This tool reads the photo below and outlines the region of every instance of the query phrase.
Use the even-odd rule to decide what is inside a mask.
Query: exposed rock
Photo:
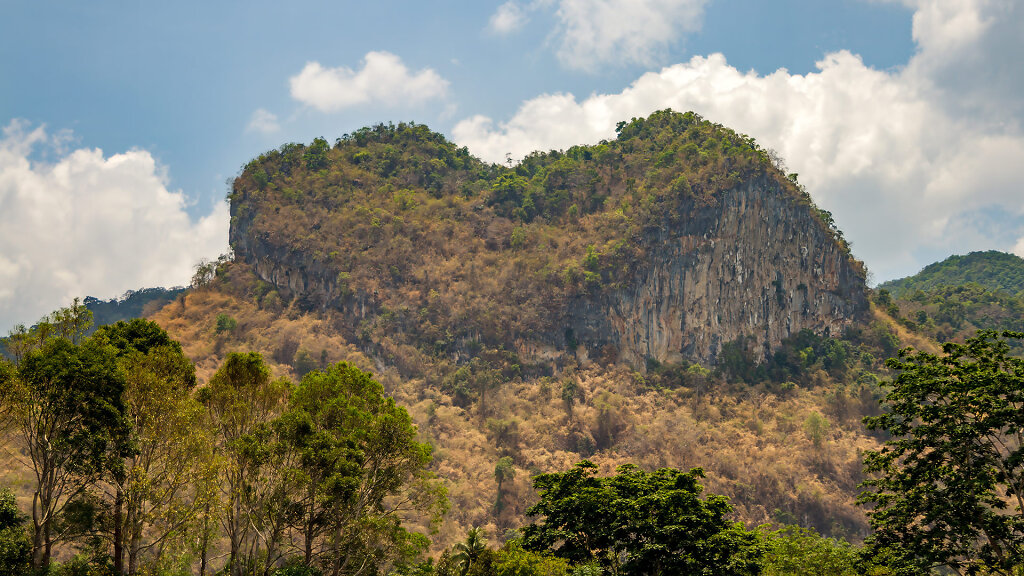
[[[632,282],[620,290],[571,302],[568,313],[569,325],[575,338],[594,353],[609,346],[626,362],[641,367],[649,357],[660,362],[697,361],[713,365],[723,343],[746,337],[755,357],[762,357],[783,339],[804,329],[835,336],[868,309],[864,276],[808,207],[793,201],[769,178],[756,178],[725,194],[717,204],[696,210],[680,229],[662,229],[656,236],[646,239],[651,257],[637,269]]]
[[[510,338],[507,344],[528,361],[550,363],[575,342],[580,360],[622,360],[642,370],[648,358],[662,362],[695,361],[713,365],[724,343],[744,339],[756,358],[765,356],[783,339],[806,328],[821,334],[837,335],[868,309],[864,275],[809,207],[788,195],[772,177],[762,176],[740,185],[706,206],[693,205],[688,219],[675,229],[663,228],[643,239],[648,260],[637,264],[631,280],[620,289],[599,291],[569,300],[563,311],[538,338]],[[231,241],[237,257],[251,264],[259,277],[277,287],[283,296],[303,299],[319,307],[341,310],[353,325],[376,313],[378,301],[374,294],[350,290],[331,264],[288,249],[255,227],[252,214],[240,209],[238,201],[232,203]]]

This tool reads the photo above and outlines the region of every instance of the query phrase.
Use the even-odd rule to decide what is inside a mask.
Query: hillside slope
[[[879,290],[888,290],[895,298],[907,297],[917,290],[926,292],[941,287],[953,287],[973,283],[993,291],[1000,291],[1012,295],[1024,292],[1024,259],[1012,254],[992,250],[981,252],[974,252],[964,255],[954,255],[944,260],[928,265],[915,275],[882,283],[878,286]]]
[[[380,126],[340,138],[333,148],[320,138],[310,146],[288,145],[253,160],[233,185],[231,239],[236,259],[220,264],[207,280],[154,315],[196,362],[200,378],[209,377],[230,350],[263,352],[279,375],[293,377],[341,359],[373,372],[397,400],[409,408],[422,436],[437,448],[433,469],[447,483],[453,508],[434,544],[451,544],[473,526],[484,526],[496,537],[521,524],[533,497],[529,477],[591,458],[607,472],[620,463],[707,469],[707,489],[733,497],[738,517],[753,524],[771,521],[797,523],[853,538],[865,535],[865,516],[853,503],[860,476],[860,451],[877,443],[863,432],[859,418],[876,410],[882,359],[901,344],[886,318],[868,307],[863,270],[825,212],[816,209],[801,186],[778,172],[753,140],[693,115],[663,112],[621,124],[616,141],[529,156],[516,167],[488,166],[421,125]],[[494,465],[504,456],[512,457],[517,474],[498,491]]]
[[[980,329],[1024,331],[1024,259],[1014,255],[995,251],[969,253],[964,256],[953,256],[928,266],[916,275],[878,285],[876,302],[908,329],[939,341],[964,341]],[[1024,348],[1014,342],[1016,355],[1024,354]]]

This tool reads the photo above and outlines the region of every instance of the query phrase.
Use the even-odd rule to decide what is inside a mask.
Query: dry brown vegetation
[[[297,360],[304,352],[317,363],[347,361],[374,373],[398,402],[408,408],[424,440],[435,446],[433,469],[448,487],[451,510],[435,538],[435,547],[444,547],[463,537],[470,527],[483,526],[497,536],[524,523],[523,513],[535,499],[530,480],[537,473],[564,470],[587,457],[607,472],[628,461],[649,469],[667,466],[705,468],[707,491],[731,497],[737,517],[753,525],[767,522],[796,523],[857,540],[867,533],[866,517],[853,503],[861,476],[860,453],[879,444],[860,425],[860,417],[877,409],[878,386],[837,380],[821,368],[811,367],[797,385],[780,387],[775,383],[748,384],[719,373],[703,371],[685,386],[659,387],[650,378],[624,365],[570,362],[558,375],[544,377],[500,377],[485,401],[462,399],[444,389],[443,374],[453,368],[423,355],[418,349],[385,340],[376,344],[377,355],[372,357],[338,333],[334,313],[305,313],[293,303],[277,312],[259,308],[253,291],[257,281],[245,264],[229,264],[210,286],[190,291],[151,317],[178,339],[195,362],[201,381],[213,373],[229,350],[259,350],[277,374],[298,379]],[[502,456],[512,457],[516,476],[504,482],[500,512],[494,466]],[[237,322],[234,330],[217,333],[219,315],[228,315]],[[875,331],[895,323],[878,311]]]

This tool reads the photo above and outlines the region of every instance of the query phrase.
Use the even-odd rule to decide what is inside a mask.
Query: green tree
[[[373,571],[397,560],[407,560],[427,547],[425,536],[408,532],[402,525],[403,516],[412,511],[434,512],[436,520],[446,504],[443,489],[425,469],[431,459],[431,446],[416,441],[417,432],[407,412],[384,394],[382,387],[368,374],[347,363],[338,363],[323,370],[308,373],[292,394],[288,410],[275,425],[283,442],[297,454],[290,476],[298,481],[294,491],[295,515],[293,524],[306,566],[318,567],[327,574],[351,574],[357,565]]]
[[[88,489],[131,453],[123,396],[125,383],[112,349],[93,339],[88,339],[79,346],[64,338],[55,338],[27,354],[19,366],[9,398],[18,438],[35,476],[32,506],[32,563],[35,570],[49,565],[54,544],[73,536],[72,525],[61,520],[69,504],[86,495]]]
[[[155,563],[172,551],[186,549],[189,538],[196,530],[194,525],[199,514],[208,506],[213,490],[214,469],[211,446],[212,432],[207,424],[202,405],[190,394],[196,383],[194,366],[185,356],[180,345],[155,323],[147,320],[136,319],[101,327],[93,337],[116,349],[120,367],[125,377],[124,402],[131,427],[131,440],[136,449],[110,477],[108,499],[114,502],[109,537],[113,544],[113,563],[116,571],[136,575],[145,556]]]
[[[514,539],[507,542],[505,546],[496,553],[493,565],[494,576],[567,576],[569,572],[569,563],[564,559],[558,558],[549,553],[542,553],[530,551],[523,548],[520,540]]]
[[[893,437],[879,450],[866,453],[864,468],[875,476],[865,482],[859,502],[872,506],[867,515],[875,531],[869,541],[874,552],[891,556],[907,567],[905,573],[923,573],[933,567],[946,566],[962,574],[1014,574],[1024,562],[1024,360],[1008,356],[1008,341],[1024,339],[1023,333],[982,331],[963,344],[945,343],[942,356],[905,349],[886,364],[898,373],[884,399],[885,414],[864,419],[870,429],[884,431]]]
[[[613,574],[627,575],[712,573],[722,575],[758,574],[760,549],[757,535],[724,518],[732,509],[725,497],[713,495],[700,499],[702,470],[697,468],[687,472],[667,468],[648,473],[632,465],[620,466],[613,477],[596,477],[597,466],[584,460],[568,472],[538,475],[533,482],[541,500],[526,512],[544,519],[523,528],[523,546],[529,550],[550,552],[575,564],[596,562]]]
[[[18,509],[13,492],[9,488],[5,488],[0,491],[0,576],[19,576],[29,573],[31,562],[31,545],[25,528],[26,516]]]
[[[227,332],[233,332],[237,327],[237,320],[229,315],[222,313],[217,315],[215,323],[215,333],[220,334]]]
[[[456,544],[452,558],[459,568],[459,572],[461,576],[466,576],[474,566],[488,550],[485,532],[480,527],[473,527],[468,532],[465,540]]]
[[[499,514],[502,510],[504,505],[504,493],[503,486],[505,482],[514,479],[515,475],[515,470],[514,463],[511,457],[506,456],[499,459],[495,466],[494,475],[497,485],[497,495],[496,508]]]
[[[222,523],[229,541],[229,568],[231,576],[239,576],[266,561],[267,548],[275,548],[278,543],[256,527],[264,524],[262,517],[268,495],[274,493],[271,480],[272,467],[265,444],[270,430],[270,422],[284,410],[290,387],[288,381],[272,380],[269,370],[258,352],[230,353],[202,392],[201,399],[209,411],[215,430],[219,454],[223,461],[220,487],[224,502]]]
[[[329,143],[322,137],[316,137],[303,154],[303,159],[308,169],[313,170],[319,170],[326,167],[328,163],[327,153],[330,149]]]
[[[858,554],[856,549],[847,542],[821,536],[813,530],[793,526],[789,526],[767,534],[765,539],[766,551],[763,563],[765,576],[857,576],[861,573],[858,569]]]

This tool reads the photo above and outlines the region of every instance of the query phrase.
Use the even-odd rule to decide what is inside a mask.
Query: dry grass
[[[317,356],[325,349],[328,362],[348,361],[375,374],[387,391],[408,409],[423,438],[436,448],[432,469],[447,485],[452,509],[434,537],[435,551],[462,538],[470,527],[481,526],[497,538],[526,522],[525,511],[535,499],[530,479],[534,474],[564,470],[587,457],[608,473],[622,463],[635,463],[646,469],[703,467],[707,491],[731,497],[736,517],[752,525],[775,521],[788,521],[816,527],[823,532],[859,539],[868,531],[864,513],[853,504],[861,476],[860,460],[863,450],[878,446],[859,424],[861,404],[843,408],[834,401],[836,385],[821,374],[819,385],[778,396],[761,389],[737,387],[720,381],[699,397],[690,389],[651,390],[625,365],[569,370],[552,378],[512,379],[491,394],[486,415],[477,404],[460,407],[436,385],[440,378],[428,371],[423,377],[402,377],[397,369],[365,354],[334,331],[331,315],[302,314],[293,308],[276,313],[212,288],[192,292],[152,316],[184,345],[186,353],[195,360],[202,382],[211,375],[230,350],[255,350],[264,354],[276,374],[296,378],[294,368],[273,359],[282,342],[290,340]],[[505,508],[497,515],[494,465],[502,455],[512,455],[517,471],[515,479],[506,485]],[[814,412],[823,414],[829,426],[816,444],[805,430],[805,421]],[[582,392],[570,414],[560,395],[563,380],[574,379]],[[514,421],[514,433],[497,444],[489,435],[488,421]],[[413,349],[390,349],[385,341],[377,348],[414,364],[431,362]],[[238,328],[228,336],[214,332],[217,314],[229,314],[238,321]],[[912,345],[927,345],[909,337]]]

